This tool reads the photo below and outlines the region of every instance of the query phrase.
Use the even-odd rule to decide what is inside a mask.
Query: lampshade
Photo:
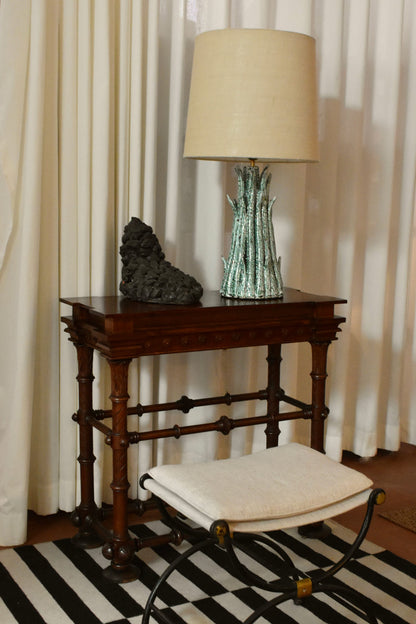
[[[318,160],[317,112],[315,40],[307,35],[284,31],[257,29],[226,29],[204,32],[196,38],[195,45],[184,151],[184,156],[197,159],[241,161],[250,158],[265,162],[291,161],[312,162]]]

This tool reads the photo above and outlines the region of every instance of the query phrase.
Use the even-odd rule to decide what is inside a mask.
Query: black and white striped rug
[[[140,552],[143,570],[140,580],[122,585],[112,584],[102,578],[101,569],[107,565],[99,549],[84,551],[72,546],[69,539],[0,551],[0,624],[41,624],[140,624],[145,601],[158,576],[177,553],[187,546],[164,546],[154,550],[146,549]],[[215,547],[208,552],[196,554],[171,576],[158,604],[165,608],[175,624],[240,624],[262,600],[262,590],[245,587],[231,574],[223,552]],[[382,624],[416,624],[416,566],[366,541],[356,559],[336,576],[339,580],[357,589]],[[273,538],[284,546],[292,557],[296,566],[306,572],[318,566],[325,567],[338,560],[353,538],[353,534],[332,521],[333,534],[324,541],[304,539],[294,530],[272,534]],[[258,620],[259,624],[352,624],[360,624],[364,621],[333,599],[319,593],[307,599],[304,606],[297,606],[290,600]],[[257,546],[241,556],[257,573],[271,579],[270,551],[263,546]],[[132,533],[142,537],[153,532],[167,532],[161,522],[132,527]]]

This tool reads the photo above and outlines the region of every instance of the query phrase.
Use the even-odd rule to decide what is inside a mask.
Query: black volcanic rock
[[[151,227],[147,225],[138,218],[134,216],[125,227],[120,250],[123,265],[120,291],[128,298],[139,301],[166,304],[188,304],[197,303],[201,297],[203,292],[202,286],[198,283],[196,279],[184,273],[166,260],[158,240]]]

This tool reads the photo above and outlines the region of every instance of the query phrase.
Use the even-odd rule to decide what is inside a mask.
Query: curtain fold
[[[381,448],[396,450],[402,440],[416,445],[416,262],[415,227],[416,120],[416,6],[413,0],[86,0],[0,0],[0,300],[2,319],[0,327],[0,544],[11,545],[25,540],[27,507],[44,514],[73,509],[78,498],[77,429],[70,416],[77,410],[76,355],[58,318],[70,312],[58,302],[60,296],[117,295],[121,269],[119,250],[123,229],[133,215],[152,226],[169,260],[197,278],[207,290],[218,290],[222,275],[222,256],[227,254],[232,218],[225,196],[236,194],[233,166],[182,159],[182,154],[194,40],[198,33],[215,28],[272,28],[302,32],[317,38],[320,101],[319,120],[321,159],[317,165],[272,165],[272,193],[277,195],[273,218],[284,281],[288,286],[349,299],[337,312],[348,317],[339,340],[329,350],[327,402],[331,411],[326,430],[326,453],[339,460],[343,448],[368,457]],[[131,404],[177,400],[178,393],[196,396],[257,390],[265,385],[265,348],[142,359],[130,365]],[[211,435],[132,446],[128,454],[132,497],[139,495],[138,476],[156,461],[192,461],[245,453],[264,447],[264,432],[236,430],[231,437]],[[282,385],[287,392],[309,402],[310,346],[283,346]],[[97,502],[110,499],[111,459],[100,434],[95,436]],[[94,357],[94,402],[96,407],[109,407],[109,375],[105,360]],[[195,415],[130,416],[129,428],[192,423]],[[281,440],[308,441],[308,423],[282,425]],[[264,405],[233,405],[233,417],[262,412]],[[230,411],[224,407],[201,411],[199,418],[210,420]]]
[[[1,343],[2,347],[1,383],[0,532],[6,544],[23,542],[25,538],[27,500],[42,513],[57,505],[57,434],[59,426],[56,409],[59,388],[58,379],[59,359],[57,287],[58,266],[57,223],[57,58],[57,6],[38,1],[35,8],[26,4],[2,3],[0,8],[1,48],[1,84],[5,86],[1,119],[1,178],[7,180],[8,187],[0,202],[11,218],[10,237],[5,246],[0,276],[0,307],[2,315]],[[9,78],[4,62],[12,60],[15,53],[20,74]]]

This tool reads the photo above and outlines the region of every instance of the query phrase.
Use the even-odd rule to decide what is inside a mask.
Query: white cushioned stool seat
[[[208,530],[215,520],[226,520],[231,531],[258,532],[283,529],[321,521],[335,516],[367,502],[372,483],[366,476],[337,462],[310,448],[296,443],[271,448],[242,457],[194,464],[162,465],[153,468],[147,472],[151,478],[145,480],[145,487],[178,511]]]

